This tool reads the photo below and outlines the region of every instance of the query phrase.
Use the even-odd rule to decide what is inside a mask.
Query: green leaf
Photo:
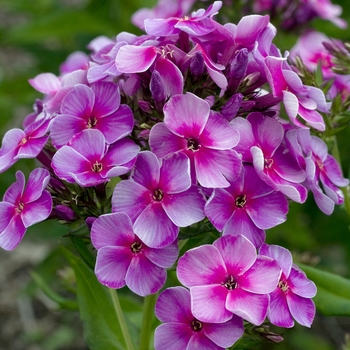
[[[99,283],[93,271],[78,257],[69,252],[66,248],[62,247],[63,251],[75,273],[77,284],[77,292],[80,317],[84,326],[84,334],[86,342],[91,350],[99,350],[103,349],[114,350],[125,350],[127,349],[121,329],[118,323],[117,317],[114,311],[114,307],[108,289]]]
[[[316,305],[318,311],[327,316],[350,316],[350,280],[329,272],[324,271],[308,266],[302,264],[298,264],[302,270],[306,273],[308,278],[312,280],[317,286],[317,294],[313,299]]]
[[[95,257],[92,253],[87,247],[86,244],[82,238],[73,236],[70,236],[70,239],[78,252],[83,259],[91,269],[94,269],[95,265],[96,258]]]

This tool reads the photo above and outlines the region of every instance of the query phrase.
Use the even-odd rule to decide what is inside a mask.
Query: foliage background
[[[58,74],[58,67],[70,53],[76,50],[86,51],[87,44],[94,38],[100,35],[112,37],[122,31],[141,33],[130,22],[131,14],[141,7],[152,7],[156,1],[136,0],[39,0],[32,2],[24,0],[0,0],[0,138],[9,128],[20,127],[25,115],[31,112],[33,103],[41,95],[28,84],[28,80],[43,72]],[[0,350],[54,350],[87,349],[83,339],[82,326],[76,310],[61,310],[32,280],[31,271],[39,272],[44,278],[44,283],[65,298],[72,298],[74,293],[71,287],[73,275],[66,261],[58,251],[57,246],[70,244],[63,236],[69,229],[55,223],[42,223],[29,229],[24,240],[14,252],[0,251]],[[350,241],[349,228],[350,220],[342,208],[336,208],[335,213],[329,217],[321,213],[314,203],[311,195],[306,204],[300,205],[292,203],[287,222],[267,232],[268,243],[280,244],[291,250],[298,261],[315,264],[320,268],[350,278]],[[283,330],[285,342],[275,347],[281,350],[306,350],[313,349],[324,350],[345,349],[345,334],[350,332],[350,319],[343,317],[325,317],[318,314],[311,330],[297,326],[291,330]],[[5,173],[0,175],[0,197],[15,179],[14,174],[18,169],[28,174],[34,165],[34,161],[21,160]],[[338,142],[345,176],[349,176],[350,164],[350,127],[339,133]],[[327,22],[318,20],[313,23],[314,27],[332,37],[350,41],[350,28],[342,30]],[[275,42],[282,51],[290,49],[297,39],[297,33],[278,33]],[[344,9],[342,17],[350,23],[350,8],[347,0],[336,0]],[[255,349],[276,349],[270,342]]]

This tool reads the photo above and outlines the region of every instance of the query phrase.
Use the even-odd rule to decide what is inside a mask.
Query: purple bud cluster
[[[37,158],[44,167],[33,171],[25,188],[23,173],[17,172],[17,181],[9,188],[0,204],[0,247],[11,251],[20,243],[27,227],[51,217],[70,222],[86,222],[91,232],[90,238],[97,252],[95,271],[98,281],[111,288],[127,287],[136,294],[144,296],[158,292],[165,284],[168,269],[177,262],[177,278],[184,287],[169,288],[160,295],[155,312],[163,323],[155,332],[155,349],[223,349],[231,346],[243,335],[243,320],[259,326],[267,319],[277,326],[292,327],[295,321],[309,328],[314,317],[315,307],[312,299],[317,288],[292,261],[291,253],[284,248],[265,244],[265,231],[286,221],[289,201],[303,203],[311,191],[319,208],[328,215],[344,200],[340,187],[349,185],[336,161],[328,152],[326,145],[313,131],[323,132],[326,128],[322,113],[328,113],[330,106],[321,90],[304,84],[272,41],[277,32],[267,16],[253,15],[243,17],[238,24],[219,24],[214,18],[222,6],[221,1],[187,15],[193,1],[180,1],[167,8],[162,0],[155,10],[138,12],[132,20],[146,31],[141,37],[123,31],[113,39],[98,37],[89,44],[90,56],[78,52],[71,55],[61,66],[60,76],[45,72],[30,80],[30,84],[45,96],[36,102],[34,112],[27,116],[22,129],[12,129],[5,134],[0,152],[0,170],[5,171],[21,158]],[[190,249],[179,258],[178,241],[181,230],[201,223],[208,225],[217,238],[213,243]]]

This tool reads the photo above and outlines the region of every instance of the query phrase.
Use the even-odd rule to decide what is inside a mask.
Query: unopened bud
[[[194,76],[200,76],[203,74],[205,66],[204,61],[204,59],[201,53],[200,52],[196,52],[196,54],[192,57],[190,65],[190,70]]]

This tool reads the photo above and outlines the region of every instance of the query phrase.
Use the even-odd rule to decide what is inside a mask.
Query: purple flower
[[[193,315],[202,322],[221,323],[230,320],[234,314],[256,325],[260,325],[264,320],[267,314],[269,303],[268,293],[272,292],[277,286],[281,271],[277,264],[273,259],[257,255],[256,248],[247,238],[241,235],[237,236],[227,235],[218,239],[211,245],[204,245],[187,251],[178,261],[177,274],[179,281],[190,290]]]
[[[119,182],[115,188],[112,199],[112,212],[126,212],[134,223],[134,231],[144,243],[153,248],[161,248],[167,246],[177,238],[179,231],[179,227],[185,227],[204,219],[204,199],[197,187],[191,184],[189,159],[182,153],[160,160],[151,152],[145,151],[139,154],[130,179]]]
[[[218,113],[211,112],[209,104],[192,93],[187,93],[184,95],[174,95],[164,107],[164,123],[158,123],[151,129],[150,136],[150,145],[152,150],[158,157],[162,157],[179,152],[184,153],[190,158],[191,163],[192,181],[196,180],[204,187],[212,188],[229,186],[228,180],[233,181],[238,177],[242,166],[240,157],[232,148],[237,145],[239,138],[238,132],[229,123],[225,118]]]
[[[245,119],[239,117],[234,119],[231,123],[241,134],[241,138],[239,143],[236,147],[237,151],[242,154],[242,160],[246,162],[252,162],[256,171],[260,178],[273,188],[280,191],[293,200],[300,203],[305,202],[307,195],[307,189],[299,183],[304,181],[306,176],[305,171],[301,169],[293,155],[284,144],[284,130],[282,125],[277,121],[269,117],[263,116],[261,113],[253,112]]]
[[[30,175],[26,187],[24,174],[20,171],[16,171],[16,182],[11,185],[4,194],[3,200],[0,204],[0,247],[6,250],[11,250],[15,249],[22,239],[25,233],[27,228],[48,218],[52,209],[52,199],[50,193],[44,189],[49,181],[50,177],[49,172],[41,167],[32,171]]]
[[[110,288],[121,288],[127,285],[131,291],[141,296],[144,296],[155,293],[164,285],[167,276],[166,269],[172,266],[176,261],[178,254],[177,244],[173,243],[162,249],[156,249],[148,247],[134,232],[131,220],[125,213],[114,213],[103,215],[97,218],[93,223],[91,230],[91,239],[94,246],[97,250],[97,258],[95,268],[95,273],[99,281]]]
[[[152,19],[145,19],[144,24],[146,33],[150,35],[157,36],[168,36],[178,34],[182,31],[195,36],[202,36],[207,34],[211,32],[216,28],[211,17],[217,14],[222,5],[222,1],[215,1],[207,10],[201,9],[192,13],[190,16],[186,16],[183,18],[176,17]]]
[[[50,134],[54,147],[59,148],[65,145],[71,140],[73,136],[87,129],[96,129],[102,132],[106,140],[106,142],[110,144],[130,134],[133,128],[134,120],[131,109],[125,105],[120,105],[120,96],[118,87],[114,83],[99,82],[89,87],[82,84],[78,84],[70,91],[66,95],[62,101],[60,112],[54,119],[51,128]]]
[[[274,97],[281,97],[288,116],[293,123],[299,127],[306,128],[297,118],[298,115],[314,128],[320,131],[325,131],[325,126],[323,118],[321,114],[317,112],[317,109],[323,112],[328,112],[329,108],[327,104],[322,90],[315,87],[303,85],[302,81],[295,72],[290,69],[286,69],[283,65],[285,62],[285,58],[269,56],[265,58],[265,68],[267,79],[271,87]]]
[[[112,177],[119,176],[128,172],[132,167],[140,148],[132,141],[125,138],[118,141],[111,145],[106,145],[104,135],[98,130],[88,129],[83,131],[73,138],[69,145],[64,146],[57,151],[52,160],[52,167],[59,178],[71,183],[77,183],[84,187],[94,186],[101,183],[107,182]]]
[[[285,221],[288,210],[288,202],[285,196],[280,192],[275,191],[263,181],[259,177],[252,166],[248,165],[243,167],[240,177],[228,187],[224,189],[215,188],[205,207],[205,213],[217,230],[222,231],[224,235],[229,234],[237,235],[241,234],[247,237],[256,247],[260,247],[265,241],[265,235],[264,230],[271,228]]]
[[[343,177],[341,168],[333,156],[328,153],[328,148],[325,142],[321,139],[315,136],[310,135],[310,131],[303,129],[289,131],[285,138],[292,148],[301,166],[305,168],[306,174],[306,179],[305,184],[313,193],[316,203],[322,212],[329,215],[333,212],[335,204],[340,205],[344,200],[344,196],[339,187],[345,187],[349,184],[349,180]]]
[[[192,350],[196,349],[207,350],[222,350],[231,347],[243,334],[243,322],[240,317],[234,316],[228,321],[221,323],[208,323],[200,321],[194,317],[191,311],[191,303],[190,294],[187,289],[180,287],[175,287],[167,289],[160,294],[158,298],[155,310],[156,315],[162,323],[155,331],[155,350],[176,350],[183,349]]]
[[[308,279],[303,271],[298,267],[292,263],[292,255],[288,250],[282,247],[273,245],[269,246],[265,244],[260,248],[260,254],[273,258],[278,263],[282,270],[282,273],[277,287],[270,295],[270,306],[268,316],[271,323],[277,326],[282,327],[289,328],[294,326],[293,318],[303,326],[310,327],[313,321],[315,314],[315,307],[314,302],[310,299],[316,295],[316,287],[314,283]]]
[[[44,119],[40,119],[31,123],[23,130],[15,128],[8,131],[4,136],[2,143],[2,147],[0,150],[0,172],[3,172],[12,166],[18,159],[25,158],[35,158],[42,150],[48,140],[47,132],[49,125],[49,120]]]

